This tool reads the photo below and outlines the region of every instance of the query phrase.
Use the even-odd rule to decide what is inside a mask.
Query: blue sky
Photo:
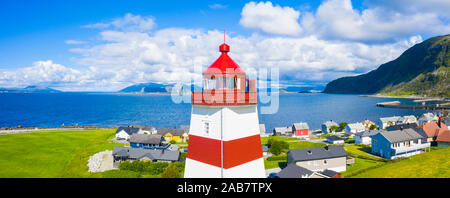
[[[226,29],[232,51],[231,56],[250,73],[266,67],[279,67],[282,81],[286,84],[323,84],[337,77],[360,74],[369,71],[401,54],[407,48],[432,36],[450,33],[448,10],[450,6],[448,1],[427,2],[412,0],[385,1],[381,0],[365,1],[336,0],[318,1],[166,1],[147,1],[141,0],[115,1],[107,0],[88,1],[84,0],[70,1],[48,0],[34,1],[16,0],[3,2],[0,8],[0,55],[0,87],[19,87],[35,84],[67,90],[80,91],[88,90],[105,91],[117,90],[131,84],[149,81],[165,83],[174,82],[187,72],[191,78],[199,78],[186,62],[197,60],[205,67],[217,58],[217,48],[221,40],[219,33]],[[174,49],[160,41],[169,40]],[[186,44],[186,36],[190,36],[190,42]],[[143,45],[133,45],[137,42]],[[406,1],[409,6],[405,8]]]

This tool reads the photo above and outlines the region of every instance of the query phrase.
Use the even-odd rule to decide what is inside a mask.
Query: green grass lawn
[[[353,176],[359,178],[450,178],[450,148],[441,148],[417,155],[412,156],[406,159],[396,162],[392,163],[388,163],[378,168],[369,170],[360,174]]]
[[[381,166],[386,163],[385,162],[377,161],[367,159],[357,158],[353,158],[355,159],[355,163],[347,166],[347,170],[343,172],[341,172],[343,178],[347,178],[361,173],[367,170],[378,167],[379,166]]]
[[[127,173],[119,171],[109,171],[102,173],[89,173],[87,165],[89,157],[95,153],[107,150],[112,150],[114,146],[123,146],[123,144],[115,143],[106,140],[114,137],[115,130],[109,129],[88,129],[84,130],[74,130],[52,131],[12,134],[4,135],[0,135],[0,178],[21,178],[25,177],[38,178],[83,177],[119,177],[127,174]],[[132,175],[128,174],[128,178]]]
[[[354,144],[350,145],[345,145],[344,148],[346,150],[350,157],[357,158],[359,158],[371,160],[384,162],[388,161],[388,160],[375,156],[369,154],[367,154],[371,152],[371,147],[367,145],[357,144]]]
[[[261,137],[261,143],[263,144],[267,144],[267,143],[270,137],[271,138],[272,138],[276,140],[283,141],[289,141],[300,140],[299,138],[293,137],[289,137],[275,136],[271,136],[269,137]]]

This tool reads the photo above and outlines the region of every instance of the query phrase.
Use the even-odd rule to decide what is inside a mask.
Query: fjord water
[[[151,125],[157,128],[171,128],[190,124],[191,104],[176,104],[171,100],[171,96],[166,94],[142,94],[138,95],[130,94],[82,93],[0,93],[0,127],[12,127],[20,124],[24,127],[58,127],[62,125],[101,126]],[[278,112],[274,114],[259,114],[260,123],[265,123],[267,131],[271,131],[274,127],[287,126],[295,122],[307,122],[311,129],[319,129],[322,122],[329,120],[350,122],[356,122],[368,119],[375,122],[379,117],[411,115],[421,115],[426,111],[407,109],[395,109],[375,107],[375,103],[390,101],[412,102],[408,99],[395,99],[360,97],[356,95],[324,94],[317,94],[281,93],[280,95]],[[260,102],[260,106],[268,106]]]

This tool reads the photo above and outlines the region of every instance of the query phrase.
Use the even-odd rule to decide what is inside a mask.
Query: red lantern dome
[[[221,52],[222,52],[221,56],[209,67],[208,67],[204,73],[205,74],[212,74],[223,73],[223,74],[227,73],[240,74],[244,74],[245,76],[245,72],[241,69],[239,65],[234,62],[227,54],[230,50],[230,46],[224,43],[225,44],[220,45],[219,50]]]

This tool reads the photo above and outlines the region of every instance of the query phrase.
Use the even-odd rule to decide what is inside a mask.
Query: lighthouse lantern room
[[[219,48],[221,55],[214,63],[203,72],[203,87],[202,91],[194,91],[192,94],[192,108],[188,148],[185,170],[185,178],[206,178],[210,177],[217,178],[237,178],[241,177],[248,178],[261,178],[265,177],[265,173],[261,143],[260,136],[257,106],[257,100],[256,81],[253,79],[246,79],[246,73],[227,55],[230,50],[230,46],[224,43]]]

